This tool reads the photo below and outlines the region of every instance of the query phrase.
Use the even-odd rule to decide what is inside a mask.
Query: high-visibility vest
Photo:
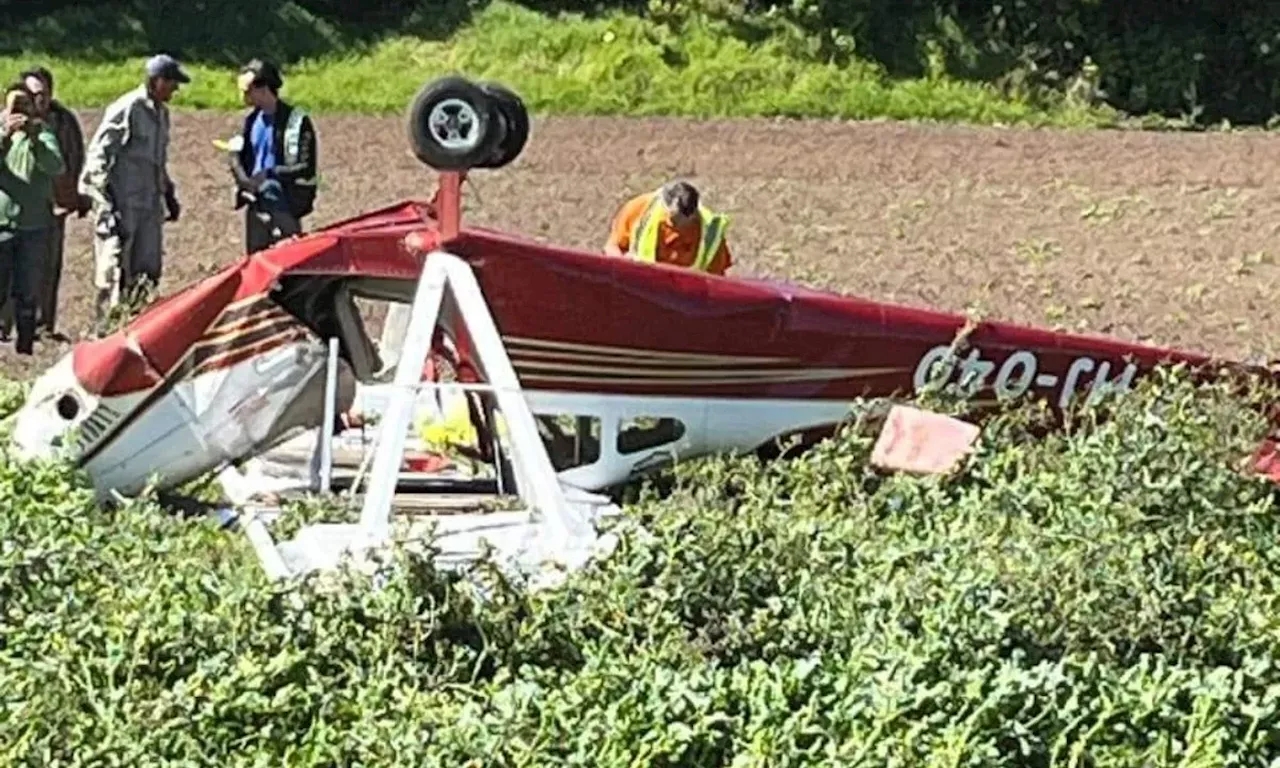
[[[284,132],[285,165],[291,165],[298,162],[301,150],[301,130],[303,121],[308,115],[303,109],[295,106],[291,109]],[[297,178],[294,183],[298,185],[314,186],[317,180],[313,177]]]
[[[664,217],[665,212],[660,193],[656,193],[631,232],[629,254],[638,260],[651,263],[656,262],[659,229]],[[701,235],[695,260],[691,268],[704,271],[708,270],[722,242],[728,225],[728,217],[722,214],[714,214],[699,205],[699,215],[701,222]]]

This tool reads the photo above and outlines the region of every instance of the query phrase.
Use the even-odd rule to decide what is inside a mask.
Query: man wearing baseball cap
[[[121,294],[135,290],[142,278],[158,284],[161,275],[163,250],[163,221],[177,222],[181,209],[167,168],[171,120],[167,104],[182,85],[191,80],[174,57],[161,53],[145,62],[145,83],[116,99],[107,109],[89,145],[79,183],[80,191],[91,199],[93,213],[96,308],[100,332],[109,308],[121,302]]]
[[[238,81],[243,100],[251,109],[245,117],[239,139],[240,149],[227,157],[235,184],[235,208],[246,207],[245,250],[251,253],[267,248],[280,240],[301,233],[303,219],[313,212],[317,186],[317,136],[312,119],[305,110],[284,100],[279,94],[284,82],[279,69],[272,61],[256,58],[243,65]]]

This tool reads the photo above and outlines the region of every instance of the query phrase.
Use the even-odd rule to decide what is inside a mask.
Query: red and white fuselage
[[[932,364],[944,360],[967,318],[762,281],[721,277],[553,246],[485,229],[468,228],[442,242],[430,203],[406,202],[351,219],[247,257],[158,304],[111,337],[78,345],[40,379],[14,425],[16,446],[31,457],[66,450],[84,466],[100,490],[133,494],[154,478],[169,487],[261,450],[296,428],[315,428],[323,415],[325,339],[336,335],[357,380],[372,386],[386,350],[377,350],[353,305],[355,295],[410,302],[427,251],[439,246],[472,267],[531,408],[538,415],[574,417],[590,428],[588,448],[559,466],[562,481],[588,489],[608,488],[665,461],[724,451],[759,449],[777,438],[835,425],[859,399],[909,394],[925,386]],[[1077,398],[1121,390],[1157,363],[1206,363],[1201,355],[986,321],[973,328],[949,378],[981,400],[1030,394],[1061,408]]]

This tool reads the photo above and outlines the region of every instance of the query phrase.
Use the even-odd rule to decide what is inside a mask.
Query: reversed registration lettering
[[[1129,391],[1138,366],[1130,362],[1114,376],[1110,361],[1098,362],[1093,358],[1085,356],[1074,359],[1063,377],[1040,370],[1039,357],[1030,350],[1017,350],[1000,362],[982,358],[980,351],[974,348],[961,358],[952,354],[950,345],[939,345],[929,350],[920,360],[915,371],[913,384],[917,393],[927,386],[943,386],[946,390],[968,397],[989,389],[1002,399],[1020,397],[1034,388],[1043,396],[1053,397],[1053,390],[1058,389],[1056,400],[1058,407],[1065,408],[1079,394],[1087,393],[1087,402],[1091,405],[1107,395]]]

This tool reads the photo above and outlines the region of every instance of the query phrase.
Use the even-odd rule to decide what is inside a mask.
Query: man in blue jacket
[[[305,111],[278,97],[283,81],[278,68],[269,61],[254,59],[242,68],[238,81],[246,105],[252,108],[243,121],[240,151],[230,155],[230,166],[236,181],[235,209],[246,208],[245,253],[255,252],[302,231],[302,220],[313,211],[317,180],[317,140],[313,122]]]

